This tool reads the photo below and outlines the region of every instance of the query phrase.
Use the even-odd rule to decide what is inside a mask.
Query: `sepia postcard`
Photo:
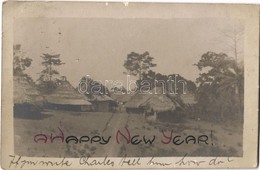
[[[154,168],[160,169],[189,168],[252,168],[258,166],[258,102],[259,54],[259,5],[147,3],[94,2],[8,1],[3,3],[2,104],[2,142],[1,165],[3,169],[118,169],[127,168],[131,169]]]

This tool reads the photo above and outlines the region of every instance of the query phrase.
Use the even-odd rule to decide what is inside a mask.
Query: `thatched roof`
[[[158,95],[154,95],[149,98],[146,102],[141,105],[153,110],[153,111],[160,112],[171,111],[175,110],[176,106],[175,105],[166,95],[160,94]]]
[[[91,103],[87,101],[84,95],[79,94],[79,93],[66,79],[62,81],[61,81],[57,88],[54,91],[54,92],[48,95],[46,95],[46,100],[47,98],[48,103],[56,104],[71,105],[91,105]]]
[[[42,105],[44,101],[43,95],[42,97],[40,94],[40,93],[33,84],[31,84],[27,81],[25,77],[21,76],[14,76],[13,80],[14,84],[13,89],[14,87],[14,104],[25,104],[25,103],[29,104],[38,105]]]
[[[137,93],[131,97],[131,98],[125,105],[126,108],[139,108],[144,107],[144,108],[158,112],[171,111],[175,109],[176,107],[175,103],[173,103],[171,99],[167,97],[167,95],[163,93],[162,89],[158,88],[160,89],[154,89],[152,90],[152,94],[145,94]]]
[[[125,103],[129,101],[133,95],[134,94],[122,94],[112,93],[111,96],[111,98],[118,102],[120,102]]]
[[[125,105],[126,108],[140,108],[142,104],[143,104],[153,95],[149,94],[143,94],[137,93],[130,98],[130,99]]]
[[[93,102],[97,101],[100,102],[108,101],[109,102],[114,102],[114,100],[110,97],[106,95],[100,95],[92,94],[89,98],[88,96],[88,101]]]

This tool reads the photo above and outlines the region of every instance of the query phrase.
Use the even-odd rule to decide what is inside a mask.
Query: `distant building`
[[[159,94],[135,94],[125,105],[126,108],[128,112],[130,112],[143,113],[143,112],[152,110],[158,112],[170,111],[175,109],[175,106],[171,99],[166,96],[167,95]]]
[[[137,93],[131,97],[131,99],[125,104],[126,110],[129,113],[144,113],[150,115],[155,115],[155,120],[156,118],[157,113],[168,112],[173,112],[171,111],[175,110],[176,106],[168,96],[167,98],[167,95],[162,93],[162,89],[158,88],[157,88],[155,94],[145,94]]]
[[[111,98],[117,102],[119,104],[123,105],[129,101],[133,95],[134,94],[123,94],[117,93],[119,94],[115,93],[112,93],[111,96]]]
[[[184,109],[184,108],[192,106],[197,103],[196,98],[195,100],[195,95],[192,93],[188,93],[186,94],[182,94],[174,95],[172,94],[168,95],[175,104],[176,102],[177,108],[178,109]]]
[[[47,107],[51,109],[65,110],[70,111],[91,111],[92,109],[92,104],[86,100],[85,96],[78,93],[78,91],[67,81],[66,77],[62,76],[62,81],[60,81],[58,87],[50,94],[45,96],[47,101]]]
[[[112,93],[111,96],[112,99],[116,101],[117,105],[116,111],[117,110],[119,112],[124,112],[126,111],[125,106],[126,103],[132,98],[133,94],[122,94]]]
[[[92,94],[91,97],[88,97],[88,101],[90,101],[93,105],[93,111],[100,112],[110,112],[115,110],[116,102],[110,97],[106,95],[104,95]]]

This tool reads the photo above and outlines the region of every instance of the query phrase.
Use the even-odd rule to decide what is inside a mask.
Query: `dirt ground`
[[[91,156],[95,157],[106,156],[112,157],[121,156],[142,156],[146,157],[155,156],[182,156],[186,154],[190,156],[242,156],[243,152],[242,133],[243,135],[242,126],[234,127],[230,125],[222,125],[197,120],[189,120],[179,123],[148,122],[143,115],[138,114],[116,113],[84,112],[53,111],[49,110],[42,113],[41,119],[34,119],[14,118],[14,128],[15,154],[23,156],[56,157],[72,157]],[[35,142],[34,138],[36,134],[45,134],[49,137],[61,134],[58,128],[62,130],[65,138],[72,135],[77,137],[86,136],[92,137],[95,136],[101,136],[106,139],[111,136],[110,141],[105,145],[95,142],[92,143],[88,142],[77,143],[70,142],[68,145],[65,141],[62,143],[58,140],[51,143],[49,138],[45,144],[43,141]],[[199,135],[208,135],[207,144],[203,143],[195,143],[189,142],[188,144],[184,141],[181,145],[177,145],[172,142],[163,145],[162,141],[167,141],[163,135],[162,130],[167,137],[172,131],[173,137],[178,136],[178,139],[182,140],[191,135],[197,138]],[[119,145],[116,140],[116,134],[118,130],[127,136],[127,129],[132,136],[139,135],[135,138],[143,139],[143,137],[151,139],[154,135],[156,140],[151,144],[145,144],[143,141],[136,145],[128,144],[122,135],[118,138]]]

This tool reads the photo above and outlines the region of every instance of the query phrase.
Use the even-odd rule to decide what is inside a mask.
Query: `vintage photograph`
[[[76,18],[34,17],[36,18],[18,18],[14,20],[13,39],[13,106],[14,128],[14,154],[31,157],[58,157],[79,158],[83,156],[96,157],[177,157],[185,155],[195,157],[243,157],[244,94],[244,53],[245,21],[241,19],[218,18]]]

